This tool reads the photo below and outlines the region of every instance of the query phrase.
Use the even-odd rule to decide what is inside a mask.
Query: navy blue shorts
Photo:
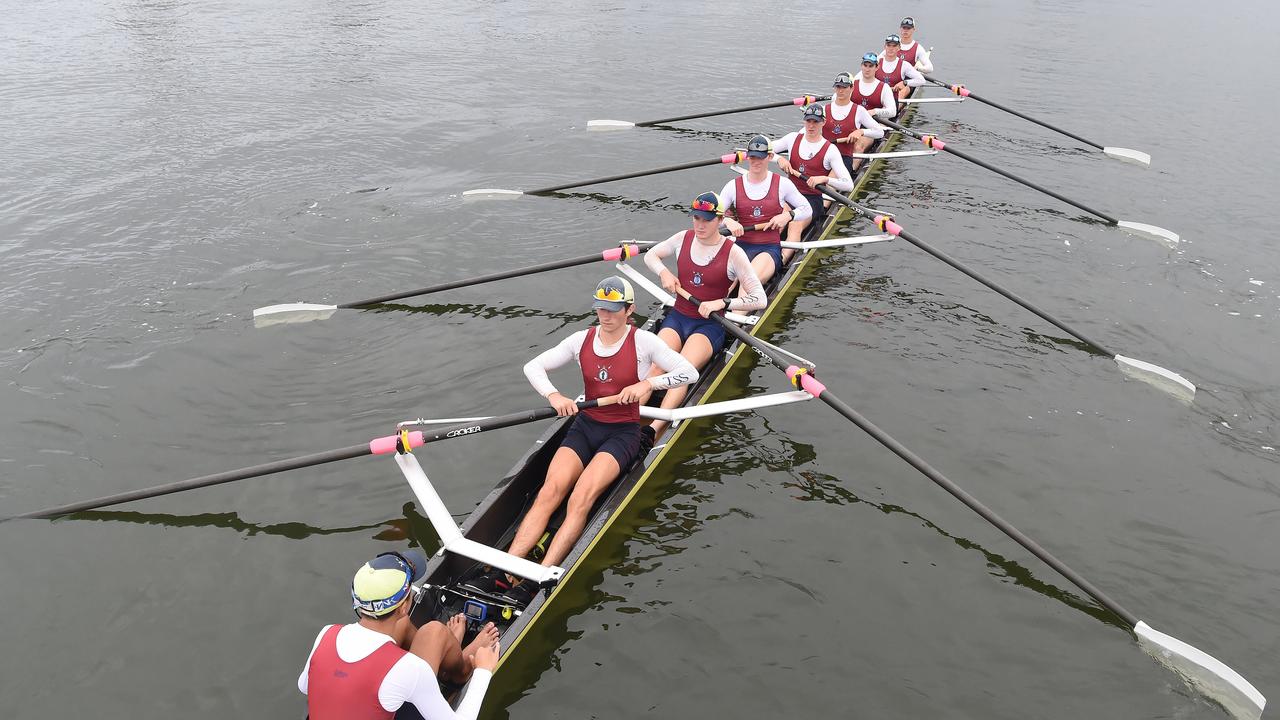
[[[846,168],[849,171],[851,178],[853,174],[853,162],[856,159],[850,156],[842,155],[842,160]]]
[[[688,341],[689,337],[694,334],[702,334],[709,340],[713,351],[717,351],[724,345],[726,337],[726,331],[717,321],[711,318],[691,318],[673,309],[666,314],[666,316],[659,330],[669,328],[676,332],[682,344]]]
[[[774,262],[774,272],[776,273],[782,266],[782,261],[781,246],[777,244],[767,244],[737,243],[738,247],[743,249],[749,260],[753,260],[757,255],[766,254],[773,258]]]
[[[803,195],[809,203],[813,212],[813,216],[809,227],[820,227],[826,215],[826,209],[824,203],[825,196],[821,194],[811,195]]]
[[[583,413],[579,413],[574,418],[561,445],[575,451],[585,468],[597,453],[608,453],[616,460],[620,468],[627,469],[639,454],[641,446],[640,424],[631,422],[607,423],[595,420]]]

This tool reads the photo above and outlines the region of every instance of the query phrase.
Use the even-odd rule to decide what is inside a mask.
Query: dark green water
[[[785,12],[770,3],[557,5],[512,2],[412,7],[399,3],[10,2],[0,39],[0,515],[341,446],[388,433],[399,419],[519,410],[537,402],[519,370],[528,357],[589,320],[585,297],[604,268],[589,267],[432,297],[422,308],[339,314],[324,323],[254,330],[252,308],[287,301],[340,302],[599,249],[626,238],[661,239],[684,225],[681,205],[730,177],[719,167],[595,187],[569,197],[464,203],[468,187],[532,187],[715,156],[760,131],[777,136],[800,125],[794,110],[779,110],[613,134],[585,133],[588,118],[640,119],[819,92],[911,11],[942,76],[1103,141],[1152,153],[1152,168],[1127,167],[976,102],[926,106],[914,124],[1119,217],[1170,227],[1187,241],[1177,252],[1096,224],[1075,210],[948,156],[896,162],[871,198],[909,228],[1119,351],[1178,370],[1201,387],[1191,408],[1130,380],[1044,323],[909,246],[880,243],[822,260],[773,339],[818,362],[828,386],[1150,623],[1222,658],[1269,696],[1280,692],[1275,596],[1280,587],[1280,371],[1276,371],[1280,275],[1271,219],[1278,154],[1264,134],[1276,111],[1263,3],[1101,3],[926,2],[871,11],[822,4]],[[1221,718],[1142,652],[1124,629],[1050,570],[827,409],[811,403],[702,423],[662,482],[649,489],[520,661],[503,668],[486,711],[493,717],[765,716]],[[319,626],[348,618],[345,587],[355,566],[424,528],[391,461],[369,459],[152,500],[68,521],[0,524],[0,704],[6,717],[298,717],[305,708],[294,681]],[[469,510],[541,430],[530,426],[434,446],[423,460],[453,509]],[[730,384],[740,392],[784,389],[777,372],[760,367]],[[1216,61],[1236,37],[1255,85]],[[789,25],[812,28],[813,50],[788,48]]]

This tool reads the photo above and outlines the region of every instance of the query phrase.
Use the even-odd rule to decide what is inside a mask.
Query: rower
[[[824,137],[837,146],[847,171],[852,175],[854,169],[861,163],[861,159],[852,157],[853,153],[864,153],[874,140],[884,137],[884,128],[876,123],[865,107],[852,101],[852,75],[845,71],[837,75],[833,85],[833,101],[825,107],[826,119],[822,131]]]
[[[433,620],[416,629],[409,617],[421,590],[413,585],[424,577],[428,558],[419,551],[382,553],[360,567],[349,588],[358,622],[345,625],[328,625],[319,633],[297,683],[299,690],[307,697],[309,717],[313,720],[345,720],[349,718],[393,718],[404,703],[410,703],[427,720],[442,718],[476,719],[499,656],[498,633],[492,622],[485,625],[465,649],[460,645],[467,627],[464,615],[458,613],[446,624]],[[440,692],[439,678],[458,683],[470,681],[469,689],[455,713]]]
[[[876,70],[876,77],[891,87],[899,101],[909,96],[913,88],[923,86],[926,82],[923,75],[899,55],[901,43],[900,37],[894,33],[885,38],[884,50],[878,58],[878,64]]]
[[[724,329],[710,314],[723,311],[746,312],[766,308],[767,300],[762,284],[745,252],[732,240],[718,233],[725,206],[714,192],[704,192],[691,202],[692,229],[678,232],[649,249],[644,256],[645,265],[659,277],[663,288],[674,296],[682,288],[700,303],[678,296],[674,308],[666,314],[658,335],[671,348],[680,352],[694,367],[702,368],[724,344],[726,333]],[[687,392],[686,388],[678,387],[667,392],[661,403],[661,408],[675,408],[681,404]],[[677,274],[671,273],[662,260],[676,255]],[[667,427],[664,421],[655,421],[652,425],[655,438]],[[729,297],[730,289],[736,281],[738,285],[737,297]]]
[[[778,153],[787,152],[787,157],[779,157],[778,162],[780,169],[792,175],[798,189],[808,202],[813,212],[813,223],[820,224],[825,214],[824,195],[816,188],[824,183],[834,190],[846,193],[853,189],[852,178],[835,146],[822,135],[827,118],[823,106],[815,103],[804,107],[804,131],[790,133],[774,143],[772,148]],[[807,182],[798,178],[802,174],[808,176]]]
[[[745,253],[762,284],[784,266],[784,253],[781,247],[781,231],[785,226],[788,241],[799,241],[812,216],[810,204],[791,179],[769,171],[768,166],[773,153],[771,140],[763,135],[757,135],[748,142],[746,153],[748,174],[729,181],[724,187],[719,197],[726,213],[732,212],[733,218],[725,217],[724,224],[737,239],[736,243]],[[785,253],[788,260],[792,250]]]
[[[900,55],[916,69],[925,74],[934,72],[930,54],[924,47],[915,41],[913,37],[916,25],[913,17],[908,16],[903,18],[900,24]]]
[[[634,290],[626,279],[611,275],[597,284],[593,305],[599,325],[576,332],[524,365],[524,373],[535,390],[544,397],[561,417],[575,416],[550,462],[543,485],[521,522],[507,553],[523,558],[536,548],[546,551],[538,561],[544,566],[555,566],[562,562],[581,535],[596,499],[653,444],[653,436],[642,432],[640,408],[655,390],[666,390],[669,394],[698,379],[696,367],[652,333],[635,327],[630,322],[634,309]],[[504,597],[518,606],[527,606],[538,589],[534,584],[494,570],[467,584],[472,588],[486,594]],[[592,407],[579,412],[575,400],[559,392],[546,373],[576,360],[580,366],[587,401],[617,395],[617,402],[606,407]],[[546,547],[545,537],[550,520],[568,497],[564,519]],[[664,373],[642,379],[656,366]]]
[[[889,85],[883,82],[877,77],[879,58],[876,54],[868,52],[862,56],[860,74],[856,77],[852,87],[851,100],[867,109],[874,117],[893,118],[897,113],[897,106],[894,94]]]

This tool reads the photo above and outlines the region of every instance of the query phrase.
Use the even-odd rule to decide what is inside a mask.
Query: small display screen
[[[464,605],[463,610],[465,615],[472,620],[481,621],[487,616],[487,610],[484,605],[471,601],[467,601]]]

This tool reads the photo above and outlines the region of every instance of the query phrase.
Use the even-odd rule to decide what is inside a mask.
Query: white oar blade
[[[1196,389],[1195,385],[1180,375],[1163,367],[1137,359],[1116,354],[1114,358],[1123,373],[1128,376],[1156,387],[1188,403],[1194,400]]]
[[[1245,679],[1227,665],[1198,649],[1178,639],[1150,628],[1145,622],[1140,621],[1134,628],[1140,646],[1157,660],[1180,676],[1194,689],[1206,697],[1218,703],[1233,716],[1242,720],[1257,720],[1261,717],[1266,701],[1265,697]]]
[[[466,190],[462,194],[465,199],[507,198],[512,198],[524,195],[523,191],[505,189],[489,188]]]
[[[664,420],[671,422],[758,409],[811,400],[814,396],[804,391],[785,392],[763,395],[750,398],[689,406],[684,408],[666,409],[642,406],[639,411],[641,416],[646,418]]]
[[[802,242],[781,242],[782,248],[807,250],[855,245],[861,245],[892,240],[894,236],[886,234],[853,237],[831,238],[822,240]]]
[[[278,324],[299,323],[328,319],[338,308],[334,305],[326,305],[302,303],[289,303],[258,308],[253,311],[254,326],[260,328]]]
[[[900,99],[898,103],[908,104],[931,103],[958,102],[963,102],[966,98],[957,96],[955,97],[943,97],[921,98],[912,98]]]
[[[938,154],[939,150],[913,150],[909,151],[896,151],[876,153],[852,153],[850,157],[866,159],[893,158],[899,158],[925,156],[929,156]]]
[[[632,122],[606,119],[596,119],[588,121],[587,126],[588,130],[605,131],[632,128],[636,124]]]
[[[1180,242],[1179,235],[1161,227],[1147,224],[1128,221],[1118,221],[1117,226],[1133,234],[1162,242],[1172,248],[1176,248]]]
[[[1151,159],[1149,154],[1139,151],[1127,148],[1109,146],[1103,148],[1103,152],[1109,156],[1128,163],[1149,167]]]

